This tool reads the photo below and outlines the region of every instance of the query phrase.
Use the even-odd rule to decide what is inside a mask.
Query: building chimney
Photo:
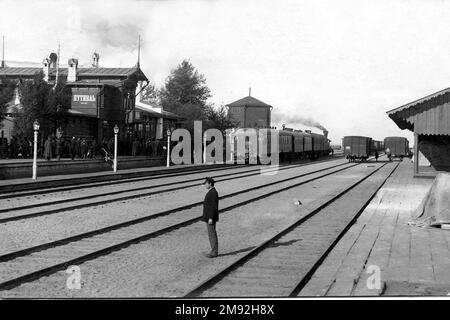
[[[50,65],[51,62],[49,58],[45,58],[43,61],[43,67],[44,81],[48,82],[49,81]]]
[[[78,60],[74,58],[72,58],[68,60],[68,74],[67,81],[70,82],[76,82],[77,80],[77,76]]]
[[[99,67],[99,58],[100,58],[98,53],[94,52],[92,58],[92,67],[96,68]]]

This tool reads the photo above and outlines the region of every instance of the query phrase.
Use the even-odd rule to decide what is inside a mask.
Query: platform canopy
[[[136,109],[148,113],[150,116],[158,118],[170,119],[177,120],[185,120],[185,118],[178,115],[174,113],[164,110],[160,107],[154,105],[148,102],[139,100],[136,100]]]
[[[395,122],[400,129],[408,129],[420,135],[450,135],[450,87],[394,109],[387,112],[388,116]]]
[[[448,147],[450,143],[450,88],[447,88],[389,111],[387,111],[388,116],[395,122],[400,129],[407,129],[414,132],[414,174],[419,176],[419,167],[420,155],[422,155],[428,160],[430,165],[434,170],[441,171],[450,171],[450,151]]]

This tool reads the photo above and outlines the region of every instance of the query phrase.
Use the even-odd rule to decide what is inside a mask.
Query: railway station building
[[[235,122],[237,128],[270,128],[271,124],[271,111],[273,107],[253,97],[252,97],[249,92],[249,96],[243,98],[226,105],[228,108],[228,115],[229,119]]]
[[[414,133],[414,174],[419,176],[427,171],[427,168],[421,166],[419,155],[423,154],[427,161],[431,165],[431,169],[438,171],[450,171],[450,88],[447,88],[387,112],[388,116],[395,122],[400,129],[408,129]]]
[[[148,82],[146,75],[142,71],[138,62],[134,67],[122,68],[111,67],[107,68],[99,66],[99,55],[94,52],[92,65],[80,67],[77,59],[73,58],[68,60],[67,66],[57,68],[54,53],[43,61],[41,66],[25,67],[18,67],[8,66],[8,62],[2,64],[0,68],[0,79],[6,79],[20,81],[32,80],[38,72],[43,72],[44,80],[51,83],[55,83],[57,72],[66,82],[66,86],[70,87],[71,95],[71,103],[68,116],[61,126],[64,137],[80,137],[97,140],[98,143],[104,138],[108,140],[114,136],[113,128],[117,124],[119,128],[119,140],[124,141],[131,141],[135,139],[154,140],[164,139],[168,128],[174,128],[178,126],[178,122],[181,118],[175,114],[168,112],[141,99],[142,91]],[[20,101],[17,90],[10,106],[20,109]],[[7,120],[11,122],[10,116]]]

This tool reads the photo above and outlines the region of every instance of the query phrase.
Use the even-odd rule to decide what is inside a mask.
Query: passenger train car
[[[310,130],[305,131],[288,129],[283,130],[269,129],[256,129],[257,137],[256,144],[254,139],[248,137],[248,131],[245,129],[238,129],[234,135],[234,150],[237,159],[244,159],[254,163],[259,162],[258,155],[263,154],[271,155],[271,140],[272,132],[275,131],[278,133],[278,149],[279,161],[290,161],[305,158],[314,159],[318,157],[330,154],[331,150],[329,141],[327,137],[327,132],[323,134],[312,133]],[[243,143],[245,145],[245,149],[236,146]]]

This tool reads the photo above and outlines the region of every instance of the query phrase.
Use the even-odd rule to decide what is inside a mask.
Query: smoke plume
[[[136,17],[125,17],[116,22],[112,23],[102,17],[97,20],[84,20],[84,27],[87,33],[102,47],[109,46],[129,50],[135,50],[137,47],[137,42],[138,35],[143,33],[144,30],[139,26],[139,21],[143,21]]]
[[[301,124],[303,125],[317,128],[323,131],[327,131],[327,129],[321,124],[317,121],[309,117],[304,117],[297,115],[296,115],[274,114],[272,118],[274,121],[278,121],[284,123],[286,123],[286,125],[296,125]]]

